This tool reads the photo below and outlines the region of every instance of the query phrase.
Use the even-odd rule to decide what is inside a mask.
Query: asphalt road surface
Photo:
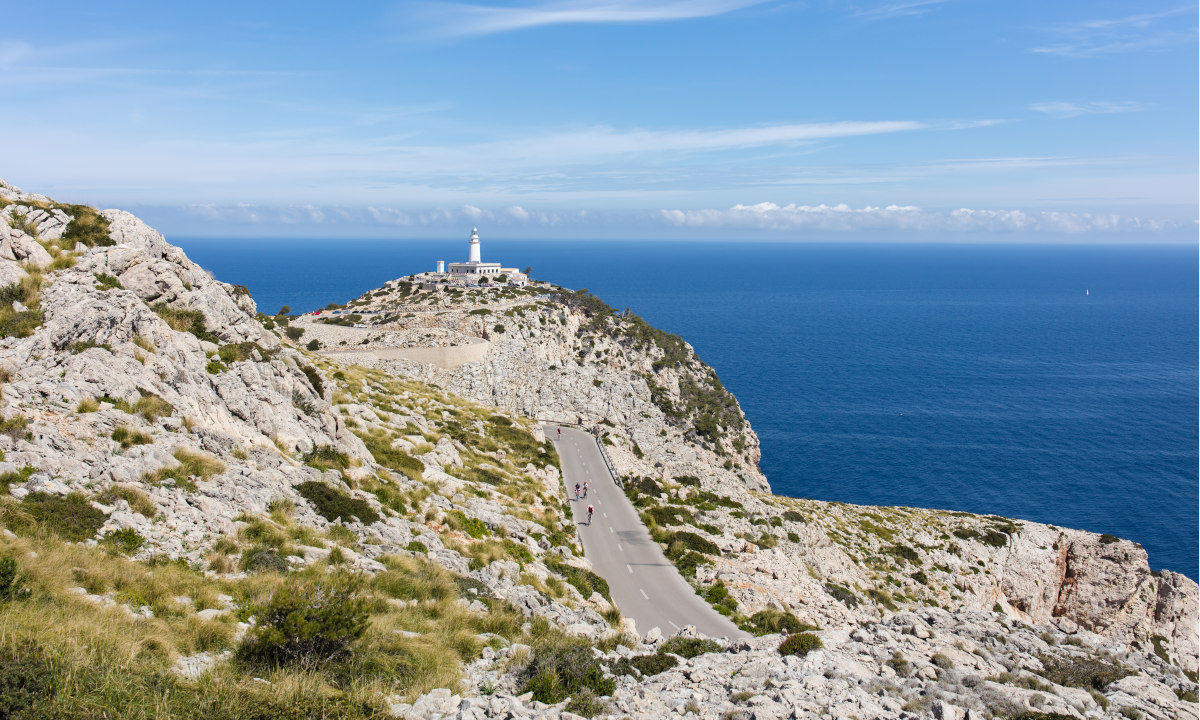
[[[595,571],[608,582],[612,599],[623,615],[635,621],[638,632],[643,635],[656,626],[668,637],[689,625],[707,636],[739,638],[747,635],[701,599],[665,557],[659,545],[653,541],[633,506],[613,480],[591,434],[576,428],[544,425],[545,433],[553,441],[560,456],[567,495],[585,552]],[[585,480],[589,486],[587,498],[575,499],[574,486],[577,481],[582,486]],[[586,510],[589,504],[594,507],[592,522],[588,523]]]

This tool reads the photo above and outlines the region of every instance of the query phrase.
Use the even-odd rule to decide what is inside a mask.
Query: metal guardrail
[[[616,470],[605,448],[598,429],[586,426],[582,423],[566,422],[556,420],[537,418],[538,422],[559,425],[577,427],[589,433],[593,438],[609,473],[613,479],[615,484],[623,490],[624,486],[623,478]]]

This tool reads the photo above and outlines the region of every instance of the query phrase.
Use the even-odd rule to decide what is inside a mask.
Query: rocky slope
[[[1113,538],[1000,518],[906,508],[869,508],[772,496],[758,468],[758,443],[735,401],[685,343],[587,295],[550,286],[449,292],[420,289],[419,278],[398,280],[351,303],[339,324],[258,313],[248,291],[216,281],[154,231],[126,213],[62,204],[0,184],[0,624],[0,716],[45,717],[144,716],[144,707],[160,707],[158,717],[570,717],[573,712],[620,717],[1013,717],[1033,711],[1071,717],[1184,717],[1196,714],[1196,584],[1179,574],[1150,572],[1140,546]],[[602,433],[630,496],[680,569],[710,602],[762,637],[743,643],[629,636],[564,519],[558,462],[535,419],[578,422]],[[347,586],[369,620],[355,640],[321,666],[254,666],[246,649],[268,638],[269,608],[298,585],[309,606]],[[483,359],[433,364],[406,359],[398,350],[482,344]],[[786,657],[777,648],[807,628],[805,652]]]

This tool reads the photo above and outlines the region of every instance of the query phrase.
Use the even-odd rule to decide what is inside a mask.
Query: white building
[[[516,268],[502,267],[500,263],[482,262],[481,257],[480,240],[477,228],[473,228],[469,237],[468,258],[466,262],[452,262],[448,264],[448,273],[451,277],[469,281],[473,280],[477,281],[484,277],[493,278],[500,275],[505,275],[510,283],[522,285],[528,280],[527,276]],[[438,271],[442,273],[443,261],[437,263]]]

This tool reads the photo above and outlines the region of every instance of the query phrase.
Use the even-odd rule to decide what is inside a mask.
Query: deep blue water
[[[630,307],[653,324],[683,335],[735,393],[762,441],[764,471],[777,493],[858,503],[948,508],[1016,517],[1128,537],[1146,546],[1153,564],[1198,577],[1197,249],[1193,247],[1125,246],[937,245],[527,241],[486,241],[484,257],[534,269],[534,276],[574,288],[587,287],[616,308]],[[396,276],[432,268],[434,259],[459,259],[463,241],[175,240],[221,280],[248,285],[264,312],[288,304],[298,312],[350,299]]]

